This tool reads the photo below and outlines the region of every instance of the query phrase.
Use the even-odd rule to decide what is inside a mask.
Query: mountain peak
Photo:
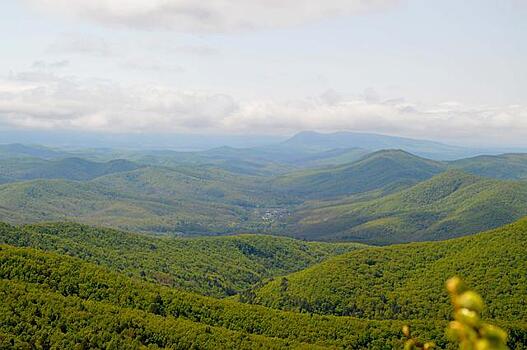
[[[423,140],[369,133],[353,132],[345,132],[323,133],[312,131],[302,131],[285,141],[283,145],[311,147],[318,147],[328,150],[342,148],[361,148],[376,151],[384,149],[398,149],[423,157],[438,160],[450,160],[478,154],[477,151],[461,147],[448,145],[433,141],[427,140]]]

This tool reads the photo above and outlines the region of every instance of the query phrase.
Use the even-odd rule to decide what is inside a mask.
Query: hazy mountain
[[[13,159],[6,159],[0,162],[0,176],[10,181],[8,182],[39,179],[57,179],[80,180],[90,180],[105,175],[121,172],[135,170],[144,166],[122,159],[118,159],[107,162],[95,162],[79,158],[65,158],[57,160],[47,160],[36,158],[15,158]]]
[[[224,146],[243,148],[256,147],[282,142],[287,137],[268,135],[220,135],[192,134],[132,133],[103,133],[80,131],[42,131],[19,130],[9,129],[11,130],[0,130],[0,138],[3,143],[41,144],[70,149],[95,148],[107,148],[137,150],[154,149],[163,149],[193,151],[204,150]]]
[[[69,155],[67,152],[46,147],[37,145],[28,145],[16,143],[11,144],[4,144],[0,145],[0,159],[5,158],[28,157],[40,158],[45,159],[52,159],[65,157]]]
[[[282,146],[298,148],[301,147],[318,147],[328,150],[342,148],[361,148],[373,151],[384,149],[401,149],[422,157],[439,160],[448,160],[457,159],[482,153],[478,150],[455,146],[448,145],[437,142],[376,134],[351,132],[339,132],[326,134],[310,131],[306,131],[297,134],[282,144]]]
[[[287,196],[271,192],[266,183],[265,178],[234,174],[218,168],[182,166],[176,169],[163,167],[146,167],[131,171],[113,173],[87,181],[77,181],[57,179],[41,179],[0,185],[0,219],[13,223],[23,223],[45,221],[71,220],[139,231],[162,233],[214,234],[254,231],[260,231],[273,223],[262,219],[269,210],[277,214],[282,212],[274,208],[288,202]]]

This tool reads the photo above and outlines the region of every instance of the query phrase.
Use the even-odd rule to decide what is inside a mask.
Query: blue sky
[[[288,134],[307,129],[322,131],[354,130],[433,139],[464,144],[527,145],[527,3],[520,0],[481,1],[327,0],[323,2],[312,0],[218,0],[205,3],[192,0],[113,0],[5,0],[0,15],[0,30],[5,33],[0,44],[0,125],[6,128],[80,130],[103,132],[181,132],[231,134]]]

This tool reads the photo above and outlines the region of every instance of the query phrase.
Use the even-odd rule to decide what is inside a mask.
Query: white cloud
[[[400,0],[284,0],[212,0],[206,1],[184,0],[68,0],[25,0],[43,9],[57,11],[66,15],[89,20],[105,25],[116,26],[123,26],[142,29],[164,29],[188,32],[226,32],[288,26],[319,20],[332,17],[353,15],[369,11],[383,10],[399,3]]]
[[[38,60],[38,61],[33,62],[32,66],[34,69],[41,70],[52,70],[61,69],[69,66],[69,60],[51,61],[50,62],[42,60]]]
[[[57,38],[47,49],[48,53],[61,54],[77,54],[101,56],[109,56],[115,53],[109,44],[105,39],[95,36],[90,35],[72,34],[67,34]]]
[[[350,98],[331,91],[316,97],[287,101],[265,100],[239,100],[231,96],[219,93],[175,90],[164,86],[121,86],[117,84],[100,82],[86,82],[49,74],[45,75],[27,74],[12,74],[8,79],[0,80],[0,123],[11,127],[116,132],[166,132],[269,133],[287,134],[303,130],[333,131],[344,130],[365,131],[424,138],[443,139],[471,142],[477,140],[498,144],[502,142],[524,144],[527,127],[527,107],[517,105],[497,107],[481,106],[470,106],[451,102],[428,106],[408,102],[402,99],[383,100],[379,98],[372,99],[368,96]]]

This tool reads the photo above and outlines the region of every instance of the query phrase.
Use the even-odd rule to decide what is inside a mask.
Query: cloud
[[[62,0],[25,0],[31,4],[46,10],[53,10],[60,13],[77,18],[81,18],[101,24],[112,26],[122,26],[138,29],[164,29],[185,32],[218,33],[290,26],[334,17],[354,15],[366,12],[384,10],[398,4],[402,0],[328,0],[324,1],[316,0],[222,0],[206,1],[184,0]]]
[[[0,81],[0,124],[11,127],[113,132],[184,132],[219,133],[261,133],[288,134],[303,130],[315,130],[325,132],[348,130],[375,132],[396,135],[444,140],[455,140],[467,143],[477,141],[489,143],[502,144],[505,136],[508,144],[526,145],[525,134],[527,127],[527,107],[518,105],[504,106],[467,106],[461,103],[448,102],[435,105],[424,105],[408,102],[403,99],[382,99],[375,94],[372,100],[370,91],[357,97],[346,97],[332,90],[319,96],[288,101],[266,100],[241,100],[227,94],[199,91],[183,91],[158,85],[137,85],[123,86],[109,82],[85,81],[48,74],[44,75],[25,73],[12,75],[8,78]]]
[[[123,87],[117,84],[101,82],[85,82],[81,84],[74,80],[50,75],[45,80],[43,76],[31,73],[13,74],[7,79],[0,82],[0,120],[3,125],[26,128],[91,130],[108,132],[123,131],[131,132],[142,131],[168,131],[221,128],[220,123],[229,115],[235,112],[239,105],[228,95],[195,92],[175,91],[164,87],[139,85]]]
[[[185,54],[201,56],[213,56],[218,54],[221,52],[217,49],[209,46],[201,45],[185,45],[181,46],[178,46],[171,49],[168,49],[169,51],[178,54]]]
[[[50,70],[61,69],[69,66],[70,62],[67,60],[53,61],[49,62],[41,60],[40,60],[33,62],[32,67],[33,68],[39,70]]]
[[[96,36],[77,34],[67,34],[57,38],[47,49],[47,53],[60,54],[74,54],[91,55],[104,57],[113,55],[114,52],[108,42],[104,39]]]
[[[128,58],[120,63],[119,66],[125,69],[130,70],[140,71],[153,72],[164,74],[171,72],[183,72],[185,71],[181,66],[172,64],[173,63],[167,63],[163,61],[142,57],[137,58]]]

